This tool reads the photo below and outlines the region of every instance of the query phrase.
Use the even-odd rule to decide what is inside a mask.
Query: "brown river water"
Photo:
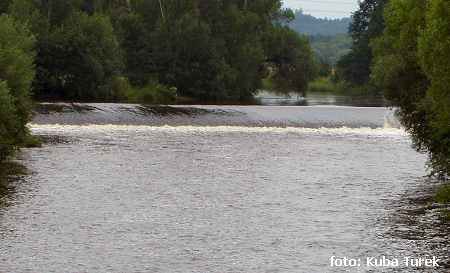
[[[38,149],[22,149],[13,161],[26,170],[0,187],[0,272],[449,272],[449,226],[439,221],[440,206],[428,202],[438,183],[427,178],[426,156],[412,150],[409,135],[399,128],[389,109],[381,107],[292,106],[146,106],[127,104],[54,104],[38,104],[33,122],[29,125],[32,133],[42,137],[45,146]],[[439,267],[417,267],[404,265],[404,257],[429,258],[438,258]],[[375,266],[366,263],[367,257],[383,258],[399,259],[399,266]],[[331,266],[332,257],[359,260],[361,265],[355,267]]]

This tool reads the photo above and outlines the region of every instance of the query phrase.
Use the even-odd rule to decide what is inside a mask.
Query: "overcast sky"
[[[351,13],[358,9],[357,0],[283,0],[284,6],[290,8],[293,10],[299,9],[301,8],[304,12],[304,14],[310,14],[313,16],[321,18],[334,18],[350,17]]]

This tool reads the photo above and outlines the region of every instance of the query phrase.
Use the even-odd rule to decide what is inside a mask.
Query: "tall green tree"
[[[113,99],[117,91],[117,78],[126,78],[132,85],[140,88],[157,81],[169,87],[176,87],[179,94],[207,101],[241,100],[251,97],[262,85],[262,81],[269,69],[275,72],[271,77],[280,90],[305,92],[308,81],[318,73],[308,40],[283,25],[294,17],[292,11],[283,9],[280,0],[196,0],[186,1],[164,0],[69,0],[60,1],[40,0],[14,0],[9,10],[14,17],[29,25],[38,38],[36,63],[37,75],[34,85],[36,97],[47,98],[102,100]]]
[[[279,91],[285,92],[294,91],[300,94],[305,94],[308,87],[308,81],[312,80],[319,74],[319,67],[315,59],[307,37],[298,35],[299,34],[287,27],[277,26],[272,33],[268,41],[268,59],[274,69],[271,78],[272,82],[275,84],[275,88]]]
[[[450,6],[448,1],[438,0],[423,1],[419,0],[393,0],[387,7],[385,15],[386,21],[386,28],[382,37],[376,40],[373,44],[375,59],[375,64],[373,68],[373,77],[378,85],[382,87],[385,96],[393,106],[398,108],[397,112],[404,126],[412,135],[414,145],[417,150],[429,153],[430,165],[435,172],[448,175],[450,171],[449,147],[450,131],[449,95],[450,95],[448,68],[449,62],[450,43],[448,39],[450,32],[450,26],[448,20],[450,13]]]
[[[118,40],[124,55],[124,66],[125,64],[124,74],[132,85],[139,86],[145,86],[154,75],[155,71],[155,66],[153,44],[153,38],[150,31],[143,18],[139,14],[133,13],[124,13],[119,16],[116,24],[117,26]]]
[[[28,131],[25,125],[31,119],[31,110],[30,89],[32,80],[34,76],[33,58],[35,54],[33,50],[35,39],[25,24],[21,24],[6,14],[0,15],[0,161],[4,160],[11,154],[15,147],[22,145],[24,138],[28,135]]]
[[[20,135],[20,125],[18,121],[17,110],[14,104],[15,100],[12,96],[9,89],[4,81],[1,81],[0,84],[0,163],[4,161],[9,156],[13,153]]]
[[[384,7],[389,0],[364,0],[359,3],[359,9],[353,15],[353,20],[350,24],[349,28],[349,32],[353,40],[353,44],[350,51],[339,60],[336,65],[336,80],[342,84],[344,88],[358,88],[363,90],[363,93],[369,93],[378,92],[378,90],[370,81],[371,67],[373,56],[372,50],[370,46],[371,41],[382,34],[384,27],[384,19],[382,15]]]
[[[176,87],[181,95],[209,101],[240,100],[251,97],[262,85],[262,79],[266,77],[269,67],[276,72],[272,79],[280,90],[284,90],[304,92],[308,81],[317,73],[317,66],[312,57],[311,49],[308,40],[282,25],[294,17],[291,11],[281,9],[281,1],[254,0],[250,1],[226,0],[195,0],[193,1],[135,1],[130,5],[139,7],[119,16],[117,22],[119,37],[125,54],[128,79],[134,84],[144,84],[152,76],[158,78],[162,84]]]
[[[101,15],[89,16],[85,13],[77,13],[69,18],[63,25],[53,30],[48,40],[41,41],[41,47],[38,54],[37,64],[40,69],[36,80],[38,89],[35,90],[37,97],[44,97],[48,96],[65,99],[110,100],[115,98],[118,87],[118,81],[122,67],[121,53],[115,32],[107,16]]]
[[[428,10],[426,17],[426,28],[421,30],[418,42],[418,48],[419,58],[422,68],[430,82],[426,94],[424,106],[428,111],[427,119],[431,128],[431,136],[423,142],[430,154],[430,161],[431,165],[435,170],[448,175],[450,171],[450,74],[448,71],[450,64],[450,2],[443,0],[434,0],[427,6]]]
[[[33,7],[34,8],[39,10],[42,15],[50,21],[51,26],[58,27],[64,23],[71,15],[76,13],[79,11],[82,0],[29,0]]]

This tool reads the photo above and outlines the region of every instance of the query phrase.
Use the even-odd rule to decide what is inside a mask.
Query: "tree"
[[[268,59],[274,68],[274,72],[271,79],[278,91],[286,92],[293,91],[297,92],[300,94],[305,94],[308,87],[308,81],[312,80],[319,74],[319,67],[315,60],[307,38],[299,35],[294,31],[287,27],[278,26],[270,33],[274,33],[269,41]]]
[[[124,66],[125,64],[124,74],[132,85],[139,86],[143,86],[147,85],[152,76],[155,72],[155,65],[152,48],[153,46],[151,33],[140,14],[130,13],[123,13],[118,17],[117,26],[118,39],[124,55]]]
[[[282,25],[293,17],[291,10],[282,10],[280,1],[253,0],[246,3],[240,0],[224,1],[196,0],[194,1],[162,1],[164,18],[158,9],[160,7],[157,1],[139,2],[139,9],[134,13],[118,16],[119,37],[125,53],[129,80],[134,84],[143,84],[152,76],[158,78],[162,84],[176,87],[181,95],[208,101],[235,101],[250,98],[262,85],[262,80],[267,74],[268,66],[276,72],[272,79],[277,82],[280,89],[291,91],[305,92],[308,80],[318,72],[307,39]]]
[[[58,27],[62,25],[66,20],[79,11],[82,0],[28,0],[32,5],[34,9],[38,9],[42,15],[46,17],[49,21],[52,27]]]
[[[65,99],[110,100],[115,98],[118,85],[118,80],[122,68],[121,55],[117,38],[107,16],[101,15],[89,16],[85,13],[78,13],[69,18],[64,25],[55,29],[50,35],[49,39],[41,42],[41,47],[38,55],[37,64],[40,69],[36,82],[40,88],[36,90],[36,97],[50,96]]]
[[[373,43],[375,58],[375,64],[373,68],[373,77],[377,84],[383,88],[383,93],[392,105],[398,108],[397,112],[403,125],[412,136],[414,146],[417,150],[429,153],[430,165],[435,173],[448,175],[450,171],[449,162],[450,116],[448,107],[449,103],[449,79],[448,72],[450,45],[448,39],[450,32],[448,17],[450,13],[449,1],[437,0],[424,1],[420,0],[411,0],[403,1],[393,0],[387,7],[385,15],[386,21],[386,28],[383,35]]]
[[[15,147],[22,145],[24,138],[28,135],[28,131],[25,125],[29,120],[31,116],[31,110],[30,89],[32,80],[34,76],[33,60],[34,56],[33,46],[35,42],[35,38],[30,32],[26,25],[17,22],[7,15],[4,14],[0,16],[0,161],[4,160],[11,154]]]
[[[163,85],[176,88],[180,95],[207,101],[234,101],[248,99],[260,88],[269,68],[275,71],[273,79],[282,90],[304,92],[308,82],[318,71],[308,41],[283,25],[294,17],[292,11],[283,8],[280,0],[194,0],[190,1],[152,0],[66,0],[62,1],[40,0],[14,0],[9,9],[15,18],[29,25],[38,39],[36,65],[37,75],[33,85],[36,98],[106,100],[115,99],[119,78],[121,82],[127,80],[137,88],[144,88],[151,83],[159,82]]]
[[[363,89],[365,93],[377,93],[378,89],[370,82],[371,66],[373,55],[372,50],[370,46],[370,42],[382,34],[384,27],[384,20],[382,14],[384,7],[388,0],[365,0],[359,3],[359,9],[353,15],[353,20],[350,24],[349,28],[349,32],[354,42],[350,51],[339,60],[336,65],[336,69],[337,81],[347,88],[358,88]]]
[[[20,127],[18,122],[17,111],[14,105],[14,99],[11,95],[9,89],[4,81],[1,81],[0,84],[0,162],[4,161],[9,156],[12,154],[16,145],[18,136],[19,136]]]
[[[7,12],[8,8],[11,3],[12,0],[4,0],[0,2],[0,14],[3,13]]]
[[[450,75],[448,72],[450,65],[450,42],[448,38],[450,34],[450,23],[448,19],[450,16],[450,2],[443,0],[434,0],[428,6],[428,11],[426,15],[426,22],[427,26],[420,34],[418,41],[418,47],[419,59],[425,73],[430,82],[426,94],[424,106],[429,112],[427,117],[431,128],[432,135],[424,142],[430,154],[430,162],[435,170],[448,175],[450,172],[450,106]]]

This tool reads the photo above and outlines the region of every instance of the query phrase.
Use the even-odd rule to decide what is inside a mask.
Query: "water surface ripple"
[[[31,126],[32,133],[43,137],[45,144],[42,149],[22,149],[15,161],[25,166],[31,174],[21,177],[20,183],[15,183],[13,193],[0,197],[0,272],[399,272],[423,272],[425,268],[371,268],[364,265],[357,268],[338,268],[329,266],[330,256],[358,258],[387,256],[391,258],[437,256],[443,260],[442,267],[425,270],[431,272],[448,272],[448,227],[437,222],[439,208],[428,204],[427,200],[435,185],[426,179],[425,156],[411,150],[409,136],[400,129],[371,128],[366,123],[364,128],[279,127],[237,126],[230,124],[170,124],[173,113],[163,114],[159,118],[168,117],[164,126],[148,125],[133,121],[134,125],[120,123],[112,124],[89,124],[65,122],[73,112],[41,112]],[[274,111],[279,122],[287,112],[277,113],[275,108],[263,109],[258,113]],[[358,118],[369,116],[378,111],[368,107]],[[219,115],[224,108],[202,107]],[[150,118],[160,115],[144,111],[138,115]],[[93,109],[81,109],[76,115],[88,115]],[[343,124],[352,118],[341,117]],[[194,115],[207,116],[202,110]],[[119,109],[124,105],[114,105],[112,109]],[[59,115],[64,122],[56,123]]]

